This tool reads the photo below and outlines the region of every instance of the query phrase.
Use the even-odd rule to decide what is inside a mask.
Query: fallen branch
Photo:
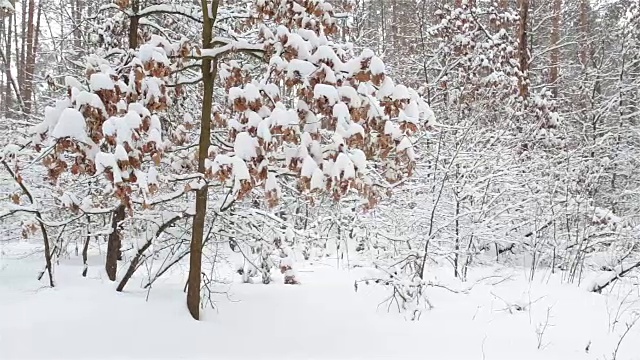
[[[627,274],[636,268],[640,268],[640,261],[638,261],[638,262],[625,269],[624,268],[620,271],[618,272],[607,281],[605,283],[598,285],[599,284],[594,284],[594,286],[589,290],[592,292],[601,293],[602,290]],[[621,267],[622,269],[622,264]]]

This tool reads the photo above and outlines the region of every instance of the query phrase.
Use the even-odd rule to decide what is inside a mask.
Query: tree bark
[[[129,32],[129,49],[136,49],[138,45],[138,39],[139,17],[138,13],[139,11],[139,0],[133,0],[131,4],[132,6],[132,11],[133,15],[130,17]]]
[[[85,277],[87,276],[88,268],[88,248],[90,240],[90,236],[88,235],[87,235],[84,243],[82,252],[83,264],[83,269],[82,276]],[[89,233],[90,227],[90,218],[88,215],[87,220],[87,233]]]
[[[200,320],[200,297],[202,250],[207,204],[208,187],[204,186],[196,192],[196,210],[192,227],[192,238],[190,246],[190,264],[188,280],[187,305],[190,313],[195,320]],[[208,156],[208,149],[210,144],[211,118],[212,113],[214,84],[217,68],[217,59],[204,58],[201,67],[204,88],[198,158],[198,173],[205,174],[205,161]],[[219,0],[213,0],[211,6],[211,12],[209,12],[207,0],[201,0],[203,15],[203,23],[202,36],[204,49],[209,49],[213,47],[212,41],[213,37],[213,27],[218,10]]]
[[[116,280],[117,266],[117,261],[121,259],[121,253],[120,249],[121,245],[121,233],[119,227],[119,223],[125,219],[125,205],[120,205],[113,211],[112,220],[112,231],[108,239],[105,269],[110,280],[115,281]]]
[[[589,23],[590,7],[589,0],[581,0],[580,5],[580,20],[579,24],[580,36],[580,41],[582,45],[580,51],[579,57],[582,65],[586,66],[588,59],[588,55],[590,51],[589,40],[588,41],[590,30]]]
[[[9,111],[12,99],[11,94],[12,85],[12,81],[13,77],[10,70],[11,68],[11,55],[12,43],[11,45],[12,37],[12,22],[15,17],[15,13],[8,17],[8,25],[6,29],[6,49],[5,64],[6,68],[5,72],[6,78],[6,87],[3,100],[5,116],[9,116]],[[11,2],[15,10],[15,0]]]
[[[528,79],[529,57],[527,32],[529,7],[529,0],[520,0],[520,21],[518,33],[519,47],[519,63],[522,74],[519,81],[519,95],[524,99],[528,98],[529,90]]]
[[[17,58],[18,72],[18,83],[21,89],[24,85],[25,66],[26,42],[25,40],[27,36],[27,17],[28,9],[24,0],[21,5],[22,11],[21,33],[20,36],[20,52],[18,60]],[[18,36],[16,36],[16,41],[18,40]],[[17,20],[16,23],[17,26]]]
[[[82,44],[82,29],[80,25],[82,20],[82,15],[84,6],[82,0],[71,0],[72,8],[72,14],[74,31],[73,32],[73,40],[74,52],[79,55],[81,50]],[[75,59],[79,61],[79,57]]]
[[[550,45],[552,48],[550,55],[551,68],[550,69],[550,78],[549,80],[554,97],[558,97],[558,84],[557,84],[559,76],[559,51],[558,47],[560,39],[561,12],[562,4],[562,0],[553,0],[553,13],[552,26],[550,40]]]
[[[29,115],[32,111],[33,89],[33,81],[35,70],[36,53],[38,44],[40,22],[42,6],[42,1],[38,2],[37,15],[35,15],[35,0],[29,0],[29,15],[27,27],[26,50],[26,61],[24,73],[24,83],[22,86],[24,93],[22,97],[25,104],[24,112]]]

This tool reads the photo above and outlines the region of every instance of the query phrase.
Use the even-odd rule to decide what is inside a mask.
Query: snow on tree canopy
[[[104,73],[95,73],[90,76],[90,87],[91,91],[110,90],[114,90],[115,86],[113,81],[109,75]]]
[[[117,160],[114,154],[108,153],[100,152],[95,155],[95,163],[97,172],[101,173],[108,169],[112,171],[114,178],[114,183],[117,184],[122,182],[122,178],[120,169],[117,164]]]
[[[225,106],[216,113],[217,120],[212,123],[215,131],[228,137],[207,160],[207,178],[226,182],[233,178],[240,163],[232,164],[231,159],[236,157],[244,163],[249,175],[244,183],[233,185],[242,187],[237,193],[239,197],[259,186],[268,192],[270,187],[265,185],[271,173],[297,175],[297,189],[310,196],[316,192],[328,192],[336,201],[351,192],[359,194],[367,199],[365,207],[373,207],[380,199],[384,184],[378,187],[367,176],[367,161],[381,165],[375,169],[393,167],[394,171],[380,171],[388,182],[395,182],[410,174],[414,166],[406,141],[400,148],[400,140],[414,135],[431,111],[425,101],[402,85],[396,85],[386,73],[385,63],[368,48],[356,55],[351,44],[339,44],[334,36],[339,34],[331,5],[322,1],[285,2],[277,0],[261,0],[256,4],[255,31],[259,36],[254,43],[236,43],[236,49],[263,49],[264,63],[247,70],[236,59],[220,60],[220,75],[227,91]],[[221,161],[220,155],[227,156],[228,161]],[[269,205],[276,203],[267,195]],[[233,144],[232,150],[223,144]],[[279,177],[288,182],[291,177]]]
[[[76,88],[83,91],[84,87],[78,80],[71,76],[65,76],[65,87]]]
[[[14,12],[15,10],[13,6],[9,1],[10,0],[0,0],[0,10],[2,10],[10,14]]]
[[[339,102],[340,98],[339,94],[335,86],[324,84],[317,84],[314,88],[314,97],[317,99],[324,96],[331,105],[335,104]]]
[[[132,196],[138,189],[144,194],[150,189],[146,173],[142,170],[146,161],[159,165],[166,144],[162,140],[162,126],[158,114],[172,104],[169,85],[174,79],[169,79],[171,63],[166,54],[177,55],[180,45],[174,45],[158,36],[151,36],[151,41],[134,53],[125,54],[114,52],[106,59],[94,54],[86,56],[86,73],[88,86],[83,86],[81,81],[69,76],[65,77],[65,85],[68,89],[67,98],[56,102],[55,107],[46,107],[44,121],[33,128],[33,142],[38,150],[48,138],[55,139],[65,139],[41,160],[47,166],[50,180],[55,181],[65,170],[76,176],[92,176],[97,173],[104,173],[110,189],[115,184],[115,196],[132,212],[134,207]],[[62,156],[66,153],[73,156]],[[110,64],[112,58],[115,65]]]
[[[234,151],[235,155],[246,161],[250,160],[257,157],[257,151],[258,143],[256,139],[251,136],[248,132],[240,132],[236,137],[234,145]]]
[[[412,98],[407,87],[403,85],[396,85],[394,89],[393,93],[391,96],[393,100],[402,100],[408,99]]]
[[[384,63],[379,57],[375,56],[374,55],[371,59],[370,70],[371,68],[371,73],[375,75],[384,74],[385,72],[385,67]]]
[[[105,110],[105,106],[100,98],[97,94],[89,92],[83,90],[78,93],[73,97],[73,101],[75,101],[76,105],[76,109],[79,109],[81,106],[86,105],[93,107],[93,108]]]
[[[317,68],[314,64],[308,61],[297,59],[292,59],[289,63],[287,67],[287,77],[291,79],[292,78],[299,77],[303,79],[307,79]]]
[[[140,47],[138,54],[138,58],[143,62],[152,61],[166,65],[170,65],[170,61],[167,56],[164,50],[160,47],[154,46],[151,44],[145,44]]]
[[[314,175],[313,174],[318,167],[316,162],[315,161],[311,156],[308,155],[304,158],[301,170],[301,176],[310,178]]]
[[[53,137],[58,139],[68,137],[79,141],[86,142],[87,138],[86,131],[86,123],[84,117],[77,109],[67,108],[60,113],[59,119],[51,135]]]

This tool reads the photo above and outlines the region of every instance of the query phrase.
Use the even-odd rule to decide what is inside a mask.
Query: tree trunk
[[[125,205],[120,205],[113,211],[112,220],[112,231],[108,239],[105,269],[110,280],[115,281],[116,280],[117,266],[117,261],[121,259],[121,233],[118,225],[125,219]]]
[[[73,41],[74,53],[79,55],[77,55],[75,60],[79,60],[79,56],[81,54],[82,40],[82,29],[80,25],[82,20],[82,15],[84,6],[82,0],[71,0],[72,8],[72,14],[74,31],[73,32]]]
[[[552,48],[550,55],[551,68],[550,69],[550,77],[549,81],[554,97],[558,97],[558,84],[557,84],[559,76],[559,51],[558,47],[560,38],[561,12],[562,4],[562,0],[553,0],[553,15],[550,41],[550,45]]]
[[[24,73],[24,83],[22,87],[24,93],[22,97],[25,104],[25,113],[30,114],[32,110],[33,90],[33,81],[35,69],[35,62],[37,47],[42,5],[41,0],[38,4],[37,15],[35,15],[35,0],[29,0],[29,15],[27,27],[26,48],[26,60]]]
[[[6,62],[5,64],[6,68],[5,72],[6,78],[6,88],[4,94],[4,100],[3,98],[5,116],[8,117],[12,98],[11,96],[12,76],[10,69],[11,69],[11,55],[12,43],[11,45],[12,37],[12,22],[15,17],[15,13],[8,17],[8,25],[6,29],[6,54],[5,58]],[[15,9],[15,1],[16,0],[12,1],[12,5]]]
[[[192,231],[192,238],[190,246],[190,264],[188,280],[187,305],[190,313],[195,320],[200,320],[200,297],[202,250],[207,204],[208,187],[204,186],[196,192],[196,211],[193,222]],[[204,58],[201,67],[204,88],[198,158],[198,173],[205,174],[205,161],[208,156],[208,150],[210,143],[210,132],[213,101],[213,93],[217,67],[217,59]],[[210,13],[208,7],[208,0],[201,0],[203,15],[203,23],[202,36],[204,49],[212,49],[213,27],[218,8],[219,0],[213,0]]]
[[[129,49],[136,49],[138,45],[138,38],[139,18],[138,14],[139,10],[139,0],[133,0],[131,6],[132,4],[132,11],[133,15],[130,17],[129,32]]]
[[[22,12],[22,16],[20,42],[20,55],[17,60],[18,70],[18,83],[21,89],[24,85],[25,65],[26,42],[25,40],[27,36],[27,14],[28,8],[26,5],[26,0],[23,0],[21,6]],[[16,36],[16,41],[18,40],[18,36]],[[16,23],[17,26],[17,20]]]
[[[528,78],[529,54],[527,40],[528,12],[529,14],[529,0],[520,0],[520,21],[518,33],[519,47],[519,63],[522,74],[519,81],[519,95],[525,100],[528,96],[529,91]]]
[[[83,269],[82,276],[85,277],[87,276],[88,268],[88,247],[90,242],[90,238],[89,234],[90,230],[90,218],[91,217],[87,216],[87,235],[84,243],[82,252],[83,264]]]
[[[581,0],[580,5],[580,20],[579,24],[580,38],[580,43],[582,44],[579,55],[580,61],[583,66],[586,66],[588,60],[589,48],[590,50],[589,41],[589,34],[590,30],[589,23],[590,7],[589,0]]]

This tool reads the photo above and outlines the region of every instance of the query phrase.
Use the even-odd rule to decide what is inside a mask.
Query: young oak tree
[[[350,46],[333,41],[338,29],[334,5],[318,0],[296,1],[257,1],[247,8],[235,2],[221,4],[217,1],[209,2],[202,0],[203,48],[195,50],[193,56],[201,58],[204,92],[198,159],[198,172],[203,173],[206,181],[226,184],[231,187],[236,199],[242,199],[255,190],[264,192],[266,200],[270,205],[278,204],[281,183],[295,185],[300,193],[310,200],[322,193],[328,193],[337,201],[351,193],[357,193],[365,199],[364,208],[371,208],[377,204],[389,183],[398,182],[414,171],[415,157],[410,137],[418,131],[421,123],[432,117],[431,110],[416,92],[402,85],[396,85],[386,73],[384,63],[368,49],[357,55],[352,52]],[[187,303],[193,317],[199,319],[202,246],[208,187],[203,185],[197,192],[190,257],[190,268]],[[234,24],[233,37],[213,37],[213,28],[220,14],[231,14],[248,20]],[[250,73],[229,53],[246,54],[263,61]],[[212,97],[216,76],[227,91],[225,103],[214,109]],[[211,129],[226,132],[226,138],[211,142]]]

